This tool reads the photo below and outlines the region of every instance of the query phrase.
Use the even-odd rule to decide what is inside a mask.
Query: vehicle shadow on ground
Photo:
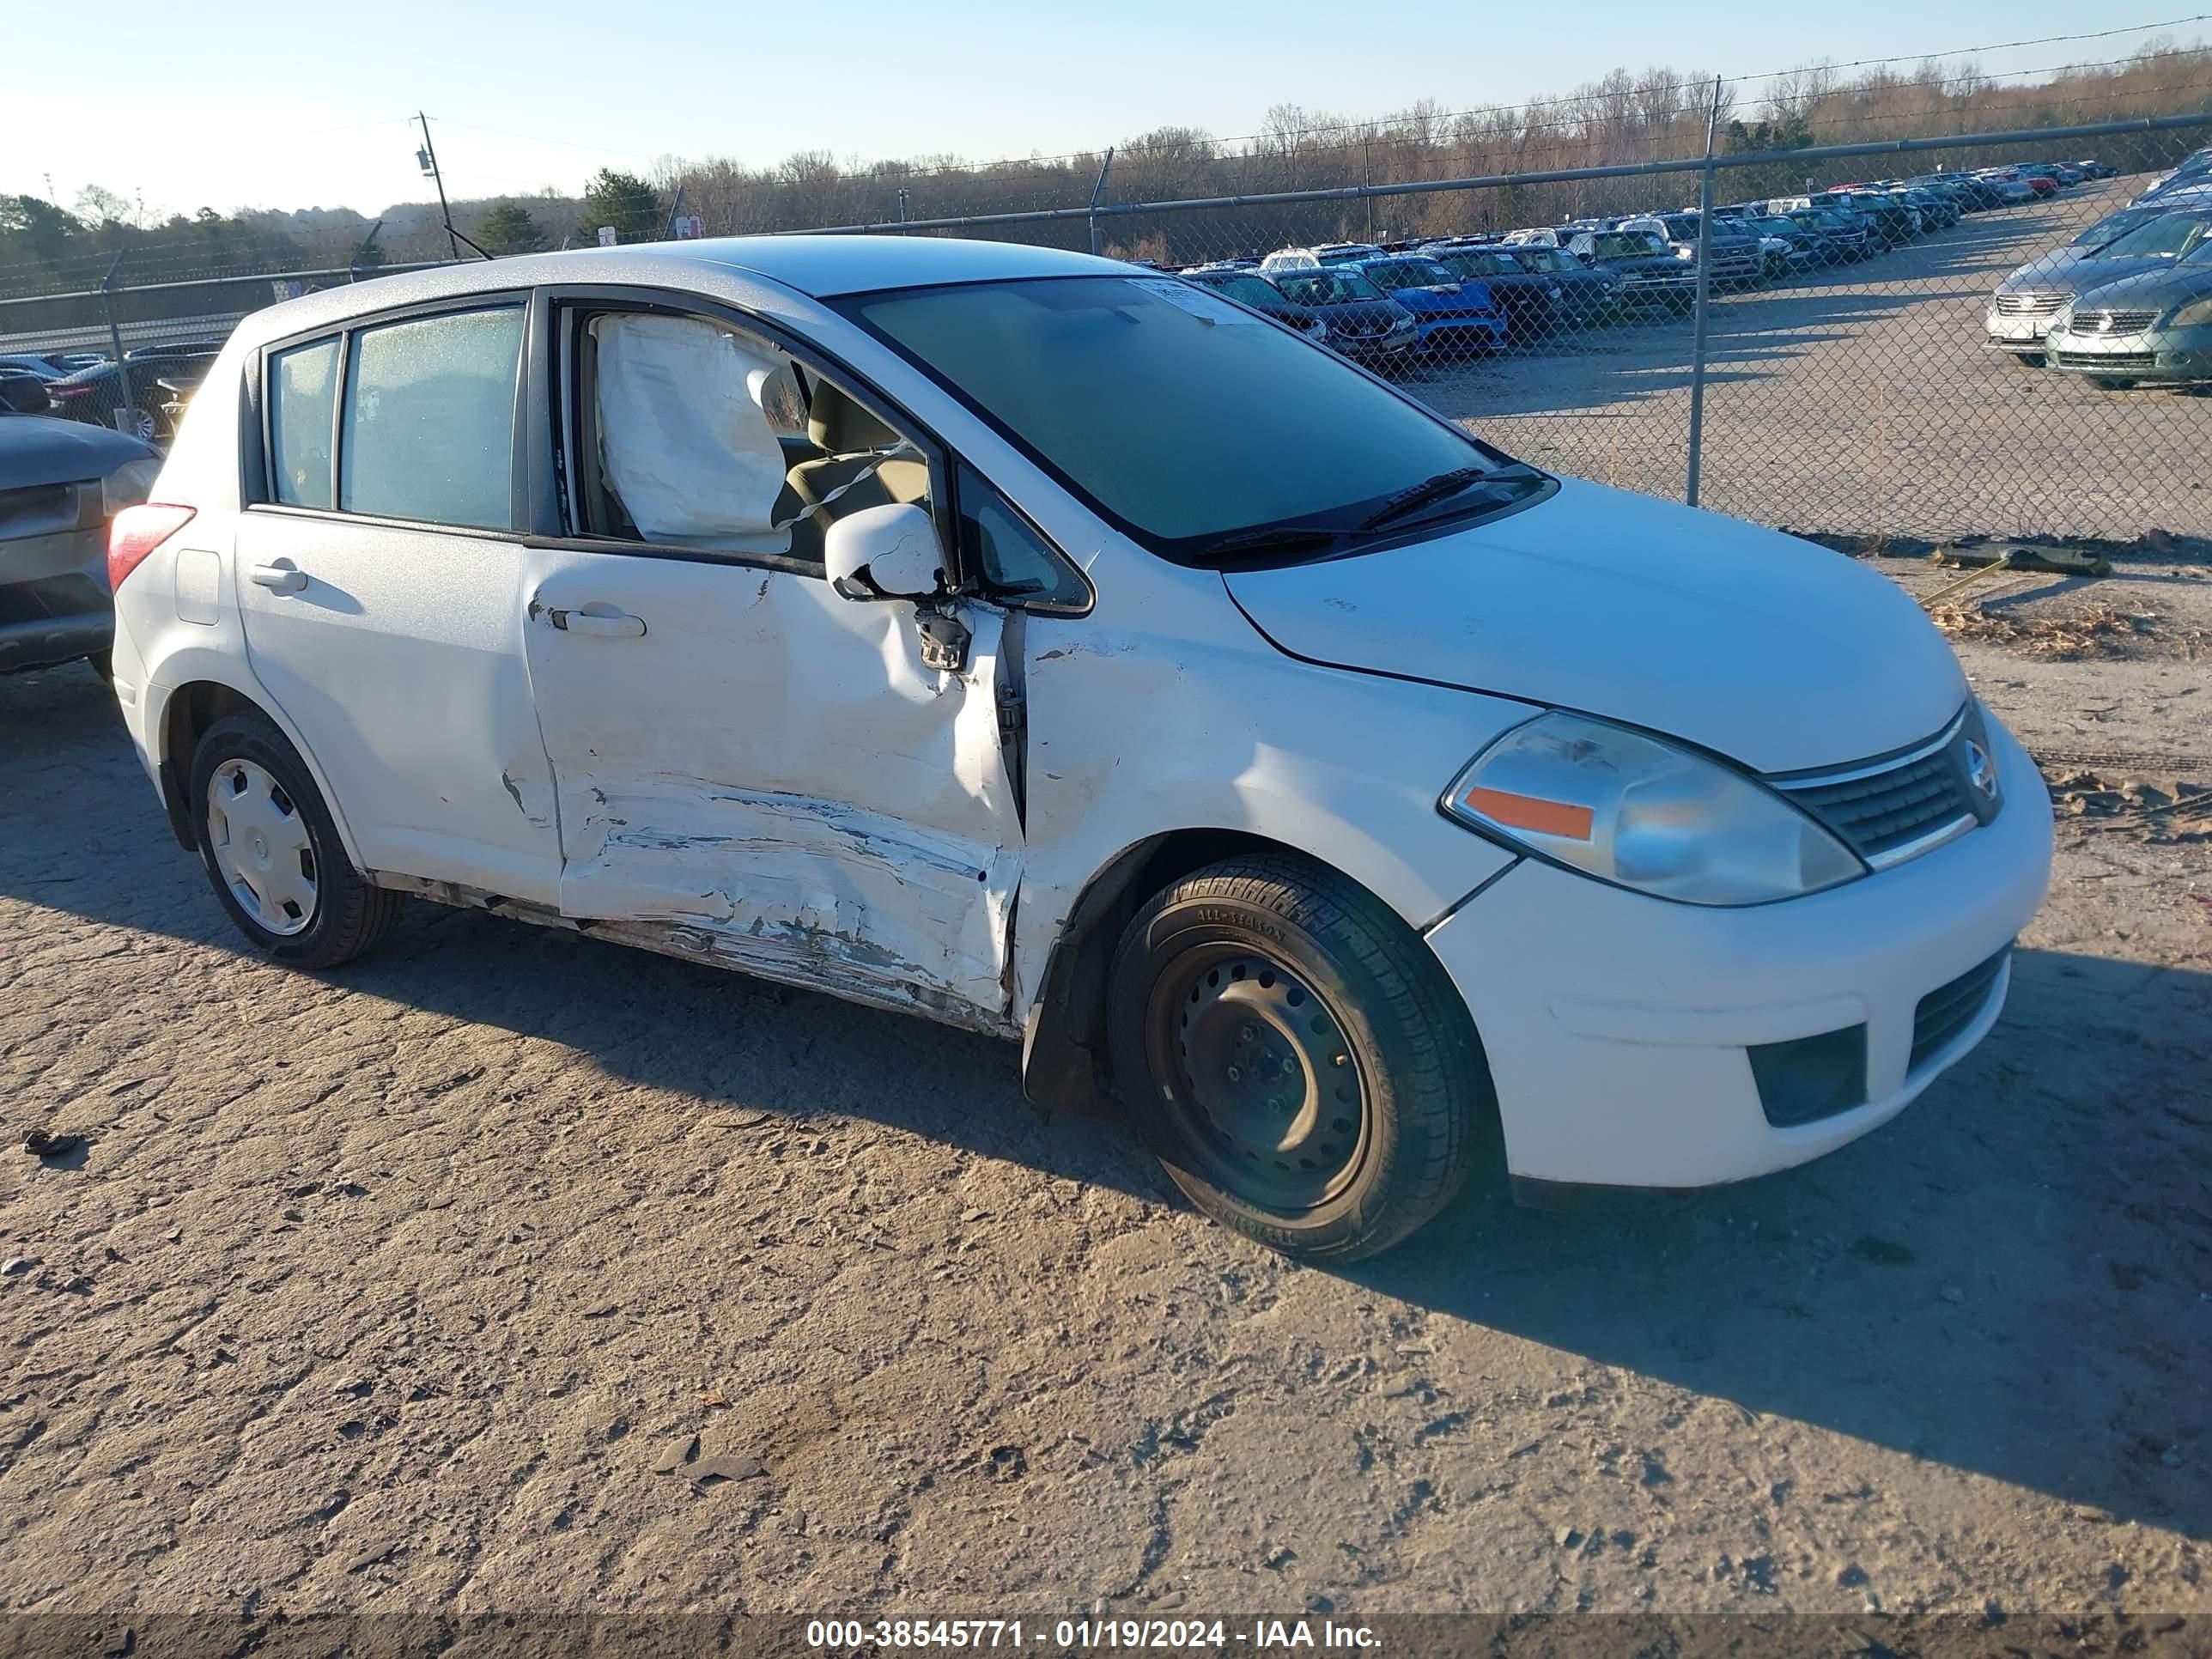
[[[1551,1217],[1474,1194],[1411,1247],[1342,1276],[1440,1315],[1545,1344],[1620,1370],[2064,1498],[2104,1514],[2212,1535],[2203,1284],[2212,1282],[2211,1113],[2202,1084],[2212,1048],[2212,974],[2024,950],[1998,1033],[1891,1126],[1819,1163],[1762,1182],[1613,1212]],[[1179,1200],[1120,1122],[1037,1114],[1019,1097],[1012,1047],[820,996],[482,915],[421,906],[381,953],[326,978],[334,987],[573,1049],[609,1079],[608,1112],[649,1113],[729,1106],[806,1121],[861,1120],[1163,1205]],[[100,924],[242,956],[196,860],[175,846],[101,687],[81,667],[0,681],[0,758],[19,786],[0,801],[0,895]],[[1665,1485],[1664,1454],[1654,1449],[1644,1479]],[[1838,1504],[1877,1501],[1855,1491],[1820,1495]]]

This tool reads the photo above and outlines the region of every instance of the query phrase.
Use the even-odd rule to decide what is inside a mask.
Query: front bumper
[[[1534,860],[1525,860],[1425,935],[1468,1003],[1486,1050],[1503,1123],[1508,1170],[1518,1180],[1577,1186],[1692,1188],[1744,1179],[1811,1160],[1892,1118],[1995,1025],[2009,979],[2009,965],[1997,971],[1978,1006],[1940,1047],[1911,1061],[1921,999],[1991,961],[2033,917],[2048,885],[2052,837],[2047,788],[2025,750],[1991,722],[2006,804],[1994,821],[1921,858],[1822,894],[1759,907],[1719,909],[1676,904],[1609,886]],[[1785,1127],[1769,1122],[1749,1054],[1750,1046],[1785,1043],[1860,1024],[1865,1030],[1865,1103]]]
[[[1418,327],[1409,326],[1380,336],[1346,336],[1333,330],[1325,343],[1344,356],[1365,363],[1396,361],[1413,350],[1419,340]]]
[[[1449,349],[1500,349],[1507,339],[1507,324],[1503,315],[1493,314],[1415,319],[1419,346],[1424,352],[1441,347]]]
[[[2177,385],[2212,380],[2212,327],[2194,326],[2124,335],[2081,334],[2053,331],[2046,338],[2046,362],[2059,372]]]
[[[1991,311],[1985,313],[1984,326],[1987,344],[1993,349],[2014,351],[2027,348],[2040,349],[2058,309],[2055,307],[2042,313],[2006,313]]]
[[[0,673],[75,660],[109,648],[113,637],[112,611],[106,588],[105,522],[0,542]],[[97,486],[92,486],[92,505],[97,506]]]

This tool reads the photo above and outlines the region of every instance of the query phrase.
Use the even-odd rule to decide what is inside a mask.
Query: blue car
[[[1360,260],[1355,267],[1379,289],[1413,314],[1418,328],[1418,348],[1424,352],[1498,351],[1505,346],[1509,324],[1504,313],[1486,282],[1473,278],[1462,280],[1436,258],[1408,252]]]

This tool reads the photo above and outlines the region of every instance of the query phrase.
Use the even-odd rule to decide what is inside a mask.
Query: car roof
[[[453,264],[342,285],[266,307],[247,319],[254,337],[265,339],[400,306],[561,282],[683,287],[687,280],[719,289],[750,276],[819,300],[880,289],[1057,276],[1158,274],[1130,264],[1057,249],[952,238],[812,234],[674,240],[611,248],[592,247]]]

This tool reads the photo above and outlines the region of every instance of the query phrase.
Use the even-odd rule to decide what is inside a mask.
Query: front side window
[[[350,337],[341,431],[338,507],[344,511],[453,526],[511,529],[515,406],[525,313],[518,306],[410,319],[360,329]]]
[[[323,508],[333,507],[332,441],[340,342],[335,338],[278,353],[272,358],[270,381],[271,469],[274,499],[287,505]]]
[[[1480,476],[1509,465],[1497,452],[1332,356],[1243,313],[1203,314],[1154,290],[1158,283],[1117,276],[1082,276],[948,286],[855,295],[837,307],[915,363],[1139,543],[1169,559],[1204,563],[1257,532],[1313,533],[1316,544],[1359,531],[1385,502],[1445,474]],[[1321,281],[1323,272],[1282,281]]]
[[[843,387],[822,377],[769,340],[714,319],[663,313],[608,311],[572,317],[577,423],[575,465],[582,533],[625,541],[725,552],[784,555],[819,567],[828,526],[849,513],[896,502],[931,508],[930,465],[924,450]]]

